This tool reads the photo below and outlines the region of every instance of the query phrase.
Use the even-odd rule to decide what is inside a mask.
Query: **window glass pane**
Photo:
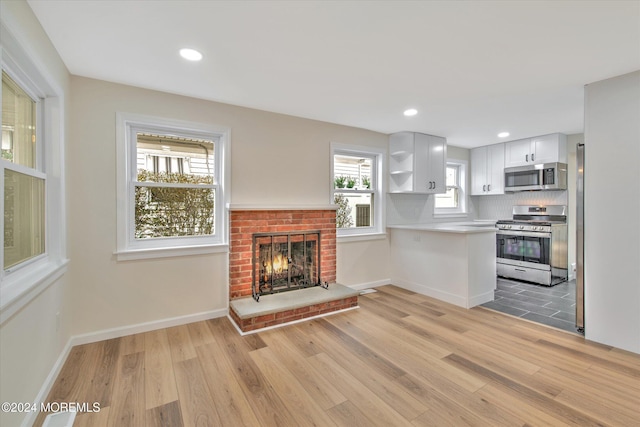
[[[4,268],[7,269],[31,258],[44,253],[45,247],[45,222],[44,217],[45,195],[45,180],[5,169],[4,176]]]
[[[457,208],[459,203],[458,196],[459,193],[458,188],[448,188],[445,194],[436,194],[435,199],[435,208]]]
[[[338,207],[336,213],[336,228],[370,227],[373,226],[373,194],[334,193],[334,202]]]
[[[1,152],[2,158],[11,162],[32,168],[36,168],[36,102],[23,90],[3,71],[2,76],[2,133]]]
[[[193,236],[214,235],[214,211],[215,189],[211,188],[180,188],[135,186],[135,239],[141,239],[163,237]]]
[[[373,159],[369,157],[352,156],[344,155],[334,155],[334,188],[371,189],[372,166]]]
[[[214,145],[212,141],[182,138],[167,136],[138,133],[136,149],[137,153],[137,181],[144,182],[186,183],[205,184],[214,184]]]
[[[446,169],[446,186],[455,186],[457,185],[458,177],[458,168],[456,167],[452,167],[448,166]]]

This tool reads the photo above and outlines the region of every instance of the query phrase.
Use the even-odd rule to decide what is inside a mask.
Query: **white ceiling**
[[[640,1],[180,1],[158,0],[153,1],[27,0],[72,74],[221,102],[390,133],[403,130],[419,131],[447,137],[449,145],[470,147],[499,142],[496,133],[507,130],[513,139],[555,132],[580,133],[583,129],[583,85],[640,69]],[[189,63],[176,54],[181,47],[193,47],[205,54],[201,63]],[[403,117],[402,112],[411,106],[420,112],[413,118]]]

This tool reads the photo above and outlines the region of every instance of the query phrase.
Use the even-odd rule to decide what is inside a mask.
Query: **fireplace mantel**
[[[337,205],[267,205],[259,204],[261,205],[238,204],[229,204],[229,211],[240,211],[247,210],[252,211],[275,210],[279,211],[286,210],[292,211],[303,210],[337,210]]]

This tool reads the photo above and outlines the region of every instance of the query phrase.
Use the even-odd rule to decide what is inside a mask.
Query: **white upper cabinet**
[[[558,162],[567,163],[567,158],[566,135],[557,133],[536,137],[513,141],[505,143],[505,167],[513,167],[537,164]]]
[[[389,191],[393,193],[418,193],[429,194],[446,192],[445,172],[447,147],[445,138],[425,134],[409,132],[401,132],[390,135],[389,149],[390,153],[389,168],[390,174]]]
[[[505,144],[501,143],[493,145],[480,147],[472,149],[470,154],[471,162],[471,195],[489,195],[504,194],[504,176],[505,154]]]

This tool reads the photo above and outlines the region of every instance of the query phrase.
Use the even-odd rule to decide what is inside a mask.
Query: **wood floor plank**
[[[187,325],[191,338],[194,347],[207,344],[215,341],[215,338],[206,322],[195,322]]]
[[[253,360],[275,391],[281,398],[284,404],[292,415],[298,426],[312,426],[316,425],[325,426],[329,426],[333,424],[332,420],[326,413],[311,397],[304,387],[288,369],[288,368],[281,364],[279,359],[269,346],[261,349],[252,351],[250,354]]]
[[[372,426],[407,426],[411,425],[409,421],[388,405],[377,395],[363,385],[335,360],[323,353],[310,357],[312,369],[324,373],[345,396],[349,396],[349,400],[360,409],[367,418]]]
[[[371,426],[371,422],[359,408],[350,401],[346,401],[335,406],[326,411],[336,425],[342,427],[367,427]]]
[[[120,351],[120,338],[114,339],[106,340],[101,342],[101,350],[97,368],[91,382],[91,386],[86,397],[91,404],[95,402],[99,403],[101,407],[110,407],[113,383],[117,370],[116,368]]]
[[[110,412],[111,407],[100,408],[100,411],[96,412],[92,412],[78,413],[73,423],[73,427],[108,427],[108,423]]]
[[[369,334],[365,330],[353,326],[352,329],[354,335],[357,331],[359,343],[370,346],[370,352],[383,360],[392,360],[404,368],[403,375],[407,372],[411,372],[415,375],[419,376],[426,372],[426,373],[441,377],[450,386],[456,385],[471,392],[478,390],[487,383],[466,373],[454,368],[440,359],[429,354],[422,353],[415,351],[407,351],[407,347],[398,348],[393,345],[388,345],[384,340],[378,340],[375,334]],[[424,364],[428,364],[430,369],[426,371],[422,369]],[[327,346],[328,351],[337,351],[339,350]]]
[[[583,412],[577,411],[543,394],[536,391],[521,383],[516,382],[483,367],[453,353],[445,358],[453,364],[476,374],[486,379],[495,386],[503,389],[508,392],[518,394],[521,400],[562,420],[565,420],[570,423],[582,426],[601,426],[600,421]]]
[[[180,406],[178,400],[158,407],[146,410],[146,427],[184,427]]]
[[[188,326],[186,325],[182,325],[180,326],[172,327],[167,329],[167,336],[171,351],[171,355],[173,363],[197,357],[196,351],[191,339]]]
[[[218,426],[222,424],[213,403],[212,405],[213,400],[200,365],[198,359],[189,359],[174,363],[175,374],[179,397],[180,409],[186,426],[201,427]]]
[[[145,393],[146,409],[151,409],[178,400],[178,395],[171,356],[171,350],[168,339],[166,329],[162,329],[145,333],[145,358],[144,362],[145,370]]]
[[[228,362],[220,343],[216,342],[196,347],[198,358],[214,402],[219,418],[224,426],[230,425],[255,426],[260,424],[253,411],[251,404],[246,397],[233,372],[233,365]]]
[[[442,425],[453,425],[457,424],[503,426],[512,426],[522,424],[518,419],[500,408],[490,404],[476,394],[455,386],[451,388],[445,378],[439,375],[429,374],[426,369],[421,377],[408,374],[395,380],[404,385],[407,390],[423,401],[428,408],[427,412],[412,422],[417,425],[428,425],[432,418]]]
[[[118,359],[113,388],[113,402],[111,406],[107,425],[117,427],[141,427],[145,426],[145,389],[138,384],[144,383],[144,352],[124,355]]]
[[[208,324],[220,339],[218,341],[224,349],[223,354],[234,375],[244,394],[250,402],[261,425],[267,426],[272,425],[296,425],[295,420],[280,397],[274,390],[249,355],[250,348],[247,342],[240,337],[232,326],[228,323],[227,319],[216,319]]]
[[[144,333],[139,333],[137,334],[133,334],[126,336],[120,338],[120,356],[131,354],[135,353],[144,352],[145,348],[144,337]]]
[[[393,408],[407,420],[412,420],[424,412],[426,408],[420,401],[413,396],[398,383],[393,381],[396,377],[389,377],[369,368],[368,364],[354,353],[350,353],[344,349],[333,348],[326,354],[330,354],[334,360],[346,370],[358,381],[377,395],[386,403]],[[330,346],[325,346],[329,350]]]
[[[313,401],[326,410],[331,408],[346,401],[348,399],[341,393],[322,375],[318,375],[311,369],[304,353],[300,351],[290,340],[290,333],[292,328],[287,328],[286,332],[281,329],[265,332],[262,337],[267,346],[277,355],[278,359],[295,377],[302,385]]]
[[[478,396],[493,406],[498,407],[511,414],[518,419],[526,419],[528,424],[532,425],[549,426],[563,426],[572,425],[548,414],[546,410],[541,410],[529,404],[521,399],[517,396],[491,384],[488,384],[476,393]]]
[[[223,426],[295,426],[300,425],[379,426],[546,426],[573,425],[640,426],[640,355],[585,340],[580,336],[480,308],[464,309],[390,285],[360,297],[360,309],[240,337],[226,317],[79,346],[72,348],[45,402],[101,402],[100,412],[78,414],[75,425],[96,427],[116,425],[188,427],[200,425]],[[39,414],[33,426],[41,427],[46,414]]]

